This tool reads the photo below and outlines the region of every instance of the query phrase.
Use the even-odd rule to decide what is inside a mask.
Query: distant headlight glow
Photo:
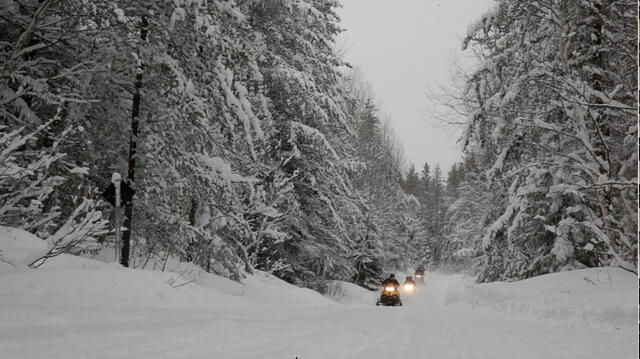
[[[404,287],[405,290],[410,291],[414,289],[416,287],[412,284],[405,284]]]

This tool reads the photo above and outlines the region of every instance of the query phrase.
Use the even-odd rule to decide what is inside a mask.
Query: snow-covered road
[[[637,354],[635,331],[610,325],[602,327],[575,320],[552,320],[510,315],[486,308],[475,307],[465,302],[450,303],[451,283],[460,277],[432,274],[424,287],[412,296],[404,296],[405,307],[375,307],[375,293],[368,304],[365,300],[348,304],[333,304],[285,305],[262,303],[213,305],[209,307],[177,307],[165,308],[129,306],[82,306],[67,310],[54,306],[41,305],[29,313],[12,312],[14,321],[0,323],[0,357],[8,359],[27,358],[154,358],[256,358],[301,359],[324,358],[412,358],[492,358],[608,358],[612,359],[635,358]]]

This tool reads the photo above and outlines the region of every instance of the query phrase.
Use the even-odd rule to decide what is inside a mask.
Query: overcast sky
[[[382,111],[390,116],[395,131],[404,148],[405,156],[409,163],[414,163],[419,170],[426,161],[433,166],[438,163],[446,172],[454,162],[460,160],[461,152],[456,142],[458,134],[440,127],[434,127],[425,112],[428,102],[425,94],[428,86],[433,88],[448,82],[452,59],[455,53],[460,54],[461,41],[467,31],[468,25],[478,19],[493,4],[492,0],[342,0],[343,8],[338,10],[345,31],[338,42],[344,47],[346,60],[361,69],[367,79],[373,86]]]

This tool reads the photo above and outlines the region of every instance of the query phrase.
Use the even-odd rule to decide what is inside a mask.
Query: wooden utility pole
[[[141,51],[138,51],[138,62],[136,70],[135,83],[134,85],[135,91],[132,101],[132,108],[131,125],[130,142],[128,164],[128,180],[131,186],[135,188],[136,153],[140,112],[141,94],[142,83],[144,68]],[[131,237],[133,226],[133,200],[125,204],[125,224],[126,230],[123,237],[123,243],[121,259],[121,264],[126,267],[129,267],[129,261],[131,242]],[[148,28],[148,23],[146,15],[142,15],[141,19],[140,30],[141,39],[140,46],[143,46],[147,38]]]

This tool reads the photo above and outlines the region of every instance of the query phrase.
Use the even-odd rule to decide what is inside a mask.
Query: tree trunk
[[[135,92],[133,97],[132,106],[131,127],[128,163],[128,180],[130,185],[135,188],[136,153],[139,122],[140,105],[141,99],[140,91],[142,87],[142,81],[144,65],[141,61],[136,69]],[[133,199],[125,204],[125,213],[124,226],[126,229],[123,234],[123,239],[121,255],[121,264],[125,267],[129,267],[129,261],[131,237],[133,226],[132,215],[133,217]],[[146,40],[148,29],[148,24],[146,16],[143,14],[140,27],[141,41],[141,47]]]

